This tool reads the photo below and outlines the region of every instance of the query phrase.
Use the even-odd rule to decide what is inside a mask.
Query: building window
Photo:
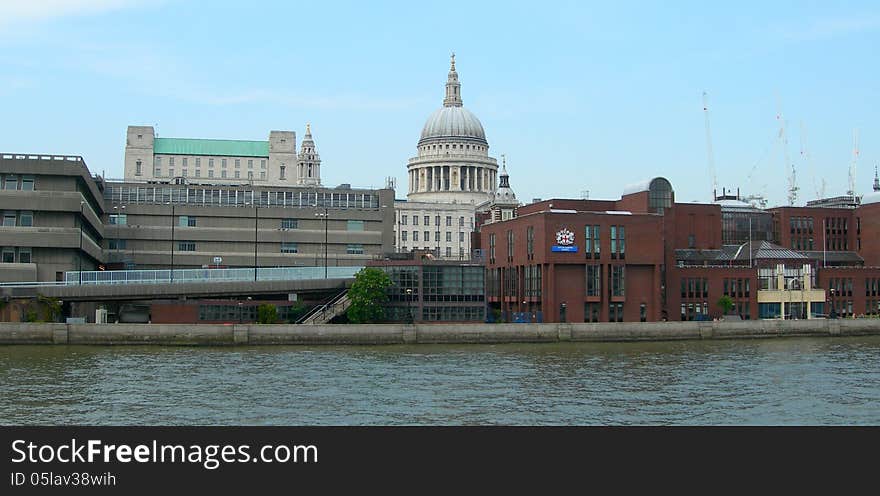
[[[364,231],[364,220],[347,220],[347,231]]]
[[[601,265],[595,264],[586,265],[586,296],[590,296],[597,297],[601,295]]]
[[[600,303],[585,303],[584,320],[586,322],[599,322],[599,315]]]
[[[136,169],[135,174],[138,175],[142,175],[142,162],[141,160],[137,160],[136,163]]]
[[[623,322],[623,303],[609,303],[609,322]]]
[[[435,231],[434,241],[438,243],[441,241],[441,232],[439,231]]]
[[[221,178],[227,178],[227,172],[226,170],[222,170],[221,173]]]
[[[600,256],[600,226],[596,225],[587,225],[585,228],[585,236],[584,238],[586,258],[593,258],[598,259]]]
[[[347,247],[347,254],[363,254],[364,252],[363,245],[361,244],[348,244]]]
[[[494,232],[489,235],[489,259],[490,263],[495,263],[495,254],[496,240],[496,236]]]
[[[459,221],[459,226],[464,226],[464,217],[462,216],[460,216]]]
[[[240,159],[236,159],[234,160],[235,168],[240,168]]]
[[[227,159],[221,159],[221,167],[223,168],[227,168]]]
[[[108,239],[108,249],[113,250],[122,250],[126,249],[126,239]]]
[[[402,215],[400,216],[401,222],[400,220],[401,225],[407,225],[408,223],[408,216],[406,215]]]
[[[404,242],[408,241],[408,231],[401,231],[401,240]]]
[[[25,227],[29,227],[33,226],[33,211],[21,211],[19,218],[19,225]]]
[[[196,246],[195,242],[191,241],[180,241],[178,245],[178,250],[182,252],[186,251],[193,252],[191,251],[196,251]]]
[[[452,216],[446,216],[446,226],[451,226],[452,224]]]
[[[281,253],[298,253],[298,248],[297,243],[293,242],[282,242],[281,245]]]
[[[530,225],[527,229],[527,255],[529,259],[532,259],[534,254],[534,227]]]
[[[412,240],[415,242],[419,241],[419,232],[417,231],[413,231],[413,236]]]
[[[430,240],[430,232],[428,231],[424,231],[423,234],[424,235],[423,240],[425,242],[429,242]]]
[[[127,225],[127,214],[110,214],[108,220],[110,225]]]
[[[12,227],[16,226],[16,218],[17,216],[15,211],[5,211],[3,221],[3,226],[8,227]]]
[[[260,178],[261,180],[265,180],[266,178],[266,174],[265,172],[261,172],[260,174]]]
[[[238,179],[240,178],[240,171],[236,170],[235,173],[235,178]]]
[[[451,231],[447,231],[446,234],[446,242],[452,242],[452,233]]]
[[[284,230],[293,229],[297,229],[298,227],[298,223],[297,219],[290,218],[286,218],[281,220],[281,229],[286,229]]]
[[[161,177],[162,173],[161,172],[161,168],[158,168],[158,167],[154,169],[154,177]]]
[[[266,169],[267,168],[266,161],[267,160],[263,159],[261,161],[261,167],[262,169]]]
[[[513,230],[507,230],[507,254],[508,262],[512,261],[513,257],[514,249],[515,236]]]
[[[179,227],[196,227],[196,217],[182,215],[184,216],[179,216]]]
[[[19,263],[31,263],[32,257],[31,248],[27,247],[20,247],[19,250]]]
[[[200,169],[196,169],[195,172],[195,176],[196,178],[200,178],[201,177],[201,173]]]
[[[15,263],[15,253],[14,248],[8,247],[4,247],[2,253],[2,263]]]
[[[214,160],[213,158],[209,158],[208,160],[208,164],[209,168],[213,168],[214,166]]]
[[[425,215],[423,221],[424,219],[424,226],[429,226],[430,224],[430,217],[429,215]]]
[[[208,176],[209,178],[213,178],[214,176],[214,170],[210,169],[208,171]]]
[[[250,159],[248,161],[248,167],[249,169],[253,169],[253,161],[254,160]]]
[[[446,247],[445,250],[445,256],[448,258],[452,257],[451,256],[451,247]]]
[[[187,167],[188,165],[188,158],[184,157],[182,160],[182,163],[183,167]]]
[[[175,165],[175,158],[173,157],[169,157],[169,167],[174,167]]]
[[[435,226],[440,226],[440,221],[441,217],[438,215],[436,216],[435,217]]]
[[[414,226],[419,225],[419,219],[417,215],[414,215],[412,216],[413,220],[413,224]]]
[[[612,265],[609,272],[611,296],[616,297],[620,297],[625,295],[625,266],[621,265]]]
[[[7,176],[6,179],[4,187],[5,190],[17,190],[18,188],[18,177],[16,176]]]
[[[248,171],[248,179],[251,180],[253,179],[254,175],[253,171]]]
[[[284,166],[280,166],[280,175],[279,179],[284,180],[285,180],[285,173],[286,167]]]
[[[625,226],[611,226],[610,230],[611,256],[612,259],[625,259]]]
[[[183,177],[187,177],[188,175],[188,171],[187,169],[183,169],[182,171],[182,175]]]

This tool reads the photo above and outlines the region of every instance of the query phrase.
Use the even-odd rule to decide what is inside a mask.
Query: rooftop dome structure
[[[471,112],[463,107],[460,84],[455,67],[454,53],[451,58],[451,64],[446,85],[446,93],[442,107],[431,114],[424,125],[419,143],[421,145],[434,139],[451,139],[467,141],[475,141],[487,145],[484,129],[478,118]]]
[[[455,54],[451,58],[442,107],[432,112],[424,124],[417,147],[419,155],[409,159],[407,166],[409,190],[407,196],[409,200],[425,202],[481,204],[494,199],[498,181],[498,165],[496,160],[488,155],[489,147],[483,126],[478,118],[463,106],[461,95],[461,87],[455,65]]]
[[[419,142],[420,145],[437,138],[463,140],[473,140],[482,144],[488,144],[482,124],[474,114],[462,106],[444,106],[431,114],[424,125]]]

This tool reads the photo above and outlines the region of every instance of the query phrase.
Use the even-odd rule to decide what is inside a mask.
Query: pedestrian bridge
[[[241,295],[273,294],[303,292],[322,292],[330,289],[350,287],[356,273],[364,267],[358,266],[338,267],[288,267],[266,268],[202,269],[95,271],[70,271],[65,274],[65,280],[57,282],[35,282],[5,283],[0,286],[3,294],[11,296],[33,296],[37,294],[69,300],[87,301],[98,300],[127,300],[190,297],[219,297]]]

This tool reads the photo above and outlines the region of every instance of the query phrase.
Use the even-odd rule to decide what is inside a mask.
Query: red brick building
[[[747,209],[731,209],[722,202],[710,204],[675,203],[672,185],[662,177],[627,188],[618,201],[551,199],[520,207],[514,219],[482,225],[479,239],[486,261],[486,300],[491,312],[500,312],[505,321],[524,314],[545,322],[700,320],[722,315],[717,301],[725,294],[733,300],[735,313],[748,320],[763,317],[808,318],[833,312],[839,315],[880,314],[880,295],[874,285],[880,278],[880,199],[865,202],[857,208],[782,208],[754,211],[764,219],[770,212],[773,224],[773,243],[751,232],[751,242],[724,245],[721,240],[735,237],[722,230],[732,226],[734,213],[746,222],[745,233],[750,236],[748,219],[742,216]]]

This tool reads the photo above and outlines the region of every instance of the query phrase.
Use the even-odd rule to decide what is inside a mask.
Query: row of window
[[[401,231],[401,241],[405,242],[410,240],[408,231]],[[419,231],[412,231],[411,240],[415,242],[420,241],[419,236]],[[423,231],[423,236],[422,241],[429,242],[431,241],[430,236],[430,231]],[[441,242],[441,231],[435,231],[434,236],[434,242]],[[451,231],[446,231],[445,234],[446,242],[452,242],[453,238]],[[465,242],[464,232],[459,232],[459,242]]]
[[[423,250],[430,252],[434,254],[434,256],[440,256],[440,250],[436,247],[425,246]],[[445,257],[449,258],[453,256],[452,253],[452,247],[445,247]],[[465,248],[459,246],[459,258],[464,258],[465,254]],[[400,248],[400,253],[407,253],[410,249],[408,246],[405,245]],[[417,250],[422,249],[418,246],[413,246],[411,249],[413,250]]]
[[[163,160],[163,156],[156,156],[154,159],[154,167],[161,167]],[[169,167],[175,167],[175,157],[168,157],[167,163]],[[189,157],[181,157],[181,163],[183,167],[187,167],[189,164]],[[266,159],[260,159],[260,169],[267,169],[267,163]],[[247,159],[247,165],[250,170],[254,168],[254,159]],[[201,157],[194,157],[194,165],[197,167],[201,166]],[[234,168],[241,168],[241,159],[236,158],[234,161]],[[215,158],[208,158],[208,167],[210,168],[214,167],[215,162]],[[223,168],[227,168],[227,159],[225,158],[220,159],[222,169]]]
[[[111,183],[106,186],[104,193],[105,200],[117,203],[162,204],[219,205],[228,206],[247,206],[252,205],[308,208],[314,206],[340,209],[353,208],[379,208],[379,195],[364,193],[317,192],[313,190],[299,191],[247,191],[239,188],[219,189],[208,187],[152,186],[119,186]]]
[[[483,151],[485,148],[481,146],[475,145],[465,144],[460,145],[460,149],[469,150],[471,149],[479,151]],[[442,144],[438,145],[426,145],[419,148],[423,151],[438,150],[438,146],[441,151],[444,145]],[[458,149],[456,144],[452,144],[451,146],[453,150]],[[445,149],[450,150],[450,144],[445,144]]]
[[[829,295],[833,298],[837,298],[845,296],[852,296],[854,283],[852,278],[830,278],[828,282]]]
[[[291,254],[299,253],[298,248],[298,243],[294,242],[282,242],[280,245],[280,253]],[[193,241],[179,241],[177,245],[177,250],[183,252],[192,252],[196,251],[196,243]],[[364,254],[364,248],[362,244],[347,244],[346,251],[347,254]],[[109,249],[125,249],[125,240],[109,240]]]
[[[158,167],[154,169],[154,177],[162,177],[162,169]],[[171,178],[176,177],[175,170],[174,168],[169,168],[167,177]],[[228,178],[227,171],[222,169],[220,176],[221,180]],[[247,175],[247,179],[252,180],[254,179],[254,171],[248,171]],[[189,173],[187,169],[184,169],[180,172],[182,177],[189,177]],[[241,179],[241,173],[237,169],[234,173],[234,179]],[[202,178],[201,171],[202,170],[196,169],[194,177],[197,178]],[[215,178],[214,171],[212,170],[208,170],[207,178]],[[266,180],[266,172],[260,172],[260,180]],[[283,170],[280,179],[284,179]]]
[[[589,302],[584,305],[584,322],[600,322],[600,303]],[[608,322],[624,322],[624,317],[623,311],[624,309],[624,304],[617,302],[608,304],[609,313]],[[640,321],[644,323],[647,319],[647,308],[644,303],[640,305]]]
[[[33,211],[4,211],[3,218],[3,226],[8,227],[13,227],[17,226],[24,227],[29,227],[33,226]]]
[[[0,260],[3,263],[32,263],[32,249],[29,247],[2,247],[2,256],[0,256]]]
[[[680,287],[681,291],[680,295],[682,299],[703,299],[708,297],[708,278],[682,278],[680,281]]]
[[[400,215],[400,225],[408,225],[408,220],[409,216],[405,215]],[[445,225],[449,227],[453,225],[453,216],[445,216]],[[429,226],[431,220],[430,215],[423,215],[423,226]],[[434,218],[434,226],[441,226],[441,216],[437,214]],[[419,225],[419,215],[412,215],[412,225],[415,226]],[[459,226],[465,226],[465,216],[459,216]]]
[[[27,176],[7,175],[2,177],[3,181],[2,188],[4,190],[9,190],[34,191],[34,176]]]

